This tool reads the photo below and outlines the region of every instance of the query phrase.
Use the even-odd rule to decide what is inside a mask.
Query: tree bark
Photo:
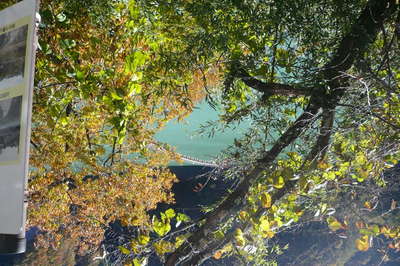
[[[277,95],[290,96],[307,96],[311,94],[311,89],[294,87],[290,85],[278,83],[270,82],[267,83],[259,80],[251,76],[244,69],[240,69],[236,75],[248,86],[262,93],[267,96]]]
[[[322,117],[320,131],[316,144],[313,147],[311,151],[306,158],[307,161],[322,160],[327,152],[333,128],[333,124],[335,115],[335,110],[333,109],[325,109],[323,112]]]

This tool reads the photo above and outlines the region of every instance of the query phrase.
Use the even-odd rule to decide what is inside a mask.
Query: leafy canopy
[[[95,244],[101,225],[116,219],[141,228],[132,241],[119,249],[138,266],[154,251],[168,266],[178,263],[198,264],[214,256],[215,260],[231,254],[258,265],[272,262],[283,248],[273,244],[274,237],[294,223],[301,223],[314,219],[324,220],[332,231],[347,233],[346,251],[367,250],[373,238],[383,235],[390,238],[392,248],[398,247],[399,225],[397,219],[382,219],[373,207],[382,192],[393,182],[382,174],[397,163],[399,158],[400,101],[399,82],[399,1],[389,0],[276,1],[180,0],[95,1],[43,0],[41,8],[42,16],[40,50],[38,55],[34,107],[34,118],[31,179],[30,183],[31,203],[30,223],[51,232],[91,226],[93,235],[86,235],[87,243]],[[222,104],[224,111],[215,129],[222,129],[244,120],[251,120],[253,127],[243,136],[239,136],[220,159],[224,176],[234,178],[237,185],[222,198],[201,220],[177,229],[170,225],[190,222],[187,218],[169,210],[150,220],[146,214],[157,202],[172,200],[168,191],[174,179],[169,172],[158,166],[166,163],[172,155],[168,149],[148,149],[155,131],[159,129],[171,118],[184,116],[205,94],[210,104]],[[347,202],[354,202],[352,213],[348,213]],[[345,260],[349,257],[342,254],[334,257]],[[317,257],[308,264],[319,264]]]
[[[399,157],[399,90],[398,23],[399,4],[395,1],[232,1],[161,1],[143,1],[130,2],[143,22],[137,29],[151,29],[151,33],[182,42],[182,50],[168,50],[174,61],[173,70],[183,65],[191,69],[199,69],[204,73],[217,67],[222,74],[220,83],[208,87],[205,74],[204,78],[210,104],[220,102],[225,110],[216,128],[223,128],[250,118],[253,126],[245,136],[239,136],[220,162],[226,167],[223,175],[237,179],[237,186],[210,211],[178,248],[165,256],[167,266],[180,263],[198,264],[212,256],[219,258],[224,254],[236,254],[257,264],[273,259],[277,251],[270,239],[293,223],[300,223],[314,216],[324,218],[333,231],[346,230],[352,249],[366,250],[369,238],[364,236],[367,231],[357,229],[357,216],[347,214],[341,196],[357,200],[356,207],[366,219],[380,228],[389,222],[393,232],[397,232],[398,224],[392,220],[380,221],[361,212],[364,202],[375,198],[391,183],[383,177],[384,170],[397,164]],[[146,253],[133,251],[132,256],[141,256]],[[170,241],[174,241],[172,233]]]
[[[180,41],[135,31],[135,26],[141,21],[128,1],[103,1],[41,0],[39,13],[42,19],[38,29],[39,43],[36,62],[30,163],[28,227],[34,226],[46,233],[40,235],[39,244],[56,246],[63,237],[79,240],[77,244],[80,252],[92,252],[97,249],[110,222],[118,220],[124,225],[138,226],[144,230],[152,224],[147,212],[156,208],[158,202],[173,202],[171,187],[176,180],[175,176],[165,167],[170,158],[177,158],[168,147],[164,147],[154,141],[153,136],[170,119],[184,117],[203,94],[203,89],[196,85],[196,77],[183,66],[172,71],[162,54],[164,50],[181,49]],[[5,8],[16,1],[2,1],[0,8]]]

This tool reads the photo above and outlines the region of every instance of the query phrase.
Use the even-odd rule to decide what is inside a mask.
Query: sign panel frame
[[[6,245],[11,248],[10,239],[14,236],[24,237],[26,214],[25,191],[29,167],[29,157],[31,122],[32,102],[36,49],[37,45],[36,28],[36,15],[39,5],[39,0],[25,0],[0,11],[0,254],[2,249],[7,251]],[[16,251],[6,253],[21,253]]]

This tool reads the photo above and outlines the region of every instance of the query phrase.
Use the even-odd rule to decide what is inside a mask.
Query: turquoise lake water
[[[210,107],[206,102],[201,102],[193,111],[193,112],[182,121],[173,120],[168,123],[165,128],[156,135],[156,139],[161,142],[166,143],[176,148],[176,151],[181,154],[203,160],[212,160],[223,150],[233,143],[235,138],[240,138],[250,125],[250,121],[242,123],[238,127],[225,129],[224,132],[217,131],[212,138],[208,137],[208,133],[199,135],[199,130],[201,129],[201,125],[205,125],[207,122],[212,121],[217,122],[220,112]],[[178,165],[175,163],[171,163],[171,165]]]

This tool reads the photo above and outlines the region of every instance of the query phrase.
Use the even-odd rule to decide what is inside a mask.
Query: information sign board
[[[36,43],[36,10],[38,4],[36,0],[25,0],[10,7],[0,11],[0,253],[19,253],[24,249],[23,245],[25,226],[25,209],[24,194],[28,172],[28,168],[30,137],[30,126],[34,71]],[[19,244],[12,243],[13,238],[21,240]]]

